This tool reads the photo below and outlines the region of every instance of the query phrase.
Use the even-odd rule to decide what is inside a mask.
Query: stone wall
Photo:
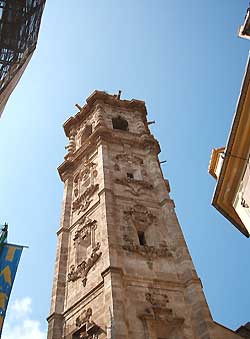
[[[160,166],[158,155],[160,148],[158,143],[148,129],[144,102],[136,100],[126,101],[96,90],[87,100],[86,104],[75,117],[69,119],[64,126],[66,134],[69,138],[68,152],[63,163],[58,169],[65,186],[61,223],[58,233],[58,246],[52,296],[51,313],[48,319],[49,323],[48,339],[106,338],[111,339],[181,339],[238,338],[235,333],[220,326],[213,322],[196,272],[175,213],[175,205],[169,194],[170,189],[168,181],[164,179]]]

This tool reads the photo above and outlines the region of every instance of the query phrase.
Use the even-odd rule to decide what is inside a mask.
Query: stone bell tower
[[[173,200],[169,196],[169,183],[163,177],[158,158],[160,146],[148,128],[145,103],[139,100],[120,100],[120,94],[112,95],[99,91],[95,91],[88,97],[85,107],[78,106],[79,112],[65,122],[64,129],[69,141],[68,152],[58,170],[64,185],[64,194],[60,227],[58,231],[58,244],[50,314],[48,318],[48,339],[105,339],[179,339],[240,338],[235,333],[213,322],[202,289],[201,283],[197,275],[175,213]]]

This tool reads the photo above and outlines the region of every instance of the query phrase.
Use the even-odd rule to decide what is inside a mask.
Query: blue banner
[[[1,249],[0,256],[0,338],[2,332],[3,324],[12,287],[15,277],[20,258],[22,253],[23,247],[18,245],[9,244],[5,243]]]

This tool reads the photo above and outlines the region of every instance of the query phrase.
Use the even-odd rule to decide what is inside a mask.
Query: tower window
[[[127,120],[126,120],[120,116],[116,117],[118,118],[113,118],[112,120],[113,128],[116,129],[122,130],[124,131],[128,131],[128,124]]]
[[[146,245],[146,241],[144,232],[142,231],[138,231],[138,234],[139,244],[143,246]]]
[[[134,177],[133,173],[129,173],[128,171],[127,175],[127,179],[132,180],[134,179]]]

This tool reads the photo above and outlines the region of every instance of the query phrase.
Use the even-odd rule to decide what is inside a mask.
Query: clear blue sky
[[[16,310],[26,304],[26,319],[32,319],[41,333],[46,331],[49,308],[56,247],[56,232],[58,228],[63,189],[56,168],[64,159],[66,141],[61,124],[70,116],[76,114],[75,103],[83,105],[87,96],[95,89],[104,90],[113,93],[123,89],[122,97],[128,99],[135,98],[145,100],[150,119],[157,121],[151,129],[161,144],[160,160],[168,160],[163,166],[165,177],[169,179],[177,213],[196,268],[203,283],[204,289],[213,319],[233,329],[250,320],[250,299],[249,240],[242,235],[210,205],[215,182],[207,173],[211,148],[225,145],[239,93],[249,48],[250,41],[237,38],[237,27],[243,22],[248,0],[174,0],[129,0],[125,1],[61,0],[47,1],[43,17],[37,50],[8,104],[0,121],[0,157],[1,161],[0,184],[0,223],[8,221],[10,228],[9,241],[28,245],[21,260],[13,290],[6,320],[9,332],[5,331],[5,339],[14,339],[10,309]],[[15,326],[22,326],[23,319],[21,315]]]

